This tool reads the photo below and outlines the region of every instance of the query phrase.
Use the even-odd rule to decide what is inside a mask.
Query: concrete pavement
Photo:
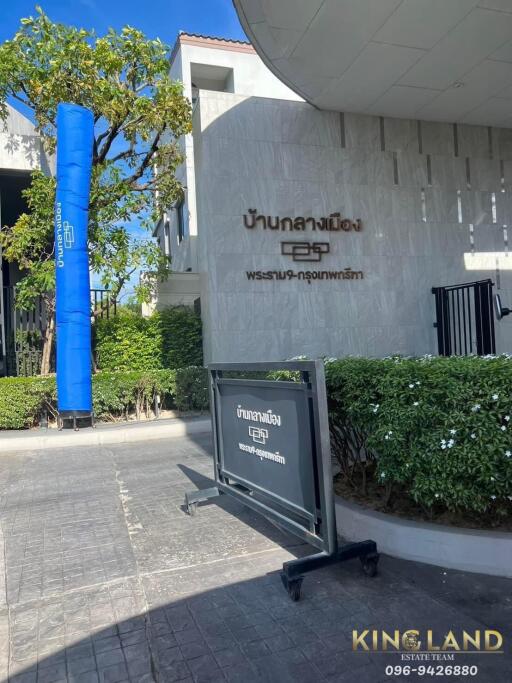
[[[89,426],[82,427],[76,432],[69,428],[70,423],[66,423],[67,427],[61,431],[54,429],[8,430],[0,430],[0,453],[9,453],[22,451],[87,446],[97,446],[136,442],[178,437],[211,431],[211,421],[209,415],[200,415],[196,417],[187,417],[131,422],[99,423],[93,428]]]
[[[450,675],[448,681],[471,680],[486,683],[508,680],[512,665],[510,638],[512,581],[453,571],[382,557],[379,575],[373,579],[364,576],[357,561],[309,575],[304,581],[302,602],[292,603],[282,587],[278,573],[283,561],[311,550],[228,497],[199,507],[196,517],[188,517],[181,508],[185,491],[212,484],[209,435],[193,434],[187,437],[127,444],[0,454],[0,521],[4,552],[0,564],[0,680],[14,683],[228,681],[381,683],[396,680],[421,680],[416,676],[386,675],[386,664],[401,665],[399,655],[351,652],[352,629],[432,629],[444,635],[448,630],[499,629],[505,636],[505,655],[460,655],[456,663],[478,665],[479,675],[470,679]]]

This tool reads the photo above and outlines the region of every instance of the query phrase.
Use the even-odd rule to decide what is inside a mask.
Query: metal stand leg
[[[200,490],[185,494],[185,504],[187,512],[191,516],[195,515],[198,503],[214,498],[220,495],[221,493],[217,487],[212,487],[212,488]]]
[[[283,564],[283,569],[281,573],[281,579],[292,600],[297,602],[300,598],[303,575],[308,572],[355,558],[359,558],[362,564],[364,572],[369,576],[375,576],[379,558],[375,541],[368,540],[362,542],[346,544],[332,554],[321,553],[289,561]]]

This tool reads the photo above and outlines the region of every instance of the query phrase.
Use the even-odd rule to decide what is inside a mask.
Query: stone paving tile
[[[351,652],[351,629],[433,628],[444,632],[449,628],[499,628],[510,634],[511,582],[382,558],[380,575],[372,580],[362,574],[356,561],[306,577],[302,601],[292,604],[281,585],[278,571],[283,561],[310,552],[307,547],[227,497],[201,507],[192,519],[182,509],[184,492],[210,484],[211,464],[208,439],[200,437],[109,448],[81,448],[0,457],[0,551],[0,634],[0,683],[123,683],[227,681],[381,683],[415,678],[385,676],[385,656]],[[486,683],[506,681],[511,667],[510,646],[505,657],[473,656],[483,671],[474,681]]]

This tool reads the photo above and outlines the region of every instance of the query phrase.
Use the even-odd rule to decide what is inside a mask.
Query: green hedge
[[[153,409],[155,397],[159,396],[162,408],[175,408],[183,411],[208,410],[208,395],[206,389],[206,369],[199,367],[174,370],[134,371],[118,372],[101,372],[93,376],[93,401],[95,414],[98,419],[108,420],[125,417],[130,414],[138,415]],[[56,412],[56,390],[54,377],[0,378],[0,429],[22,429],[36,425],[43,410],[48,410],[50,414]]]
[[[178,410],[186,411],[193,410],[209,410],[208,373],[206,369],[201,367],[188,367],[175,370],[175,384],[173,389],[175,400],[175,405]]]
[[[165,408],[174,408],[175,388],[175,371],[169,370],[149,371],[101,372],[93,376],[93,400],[94,412],[98,419],[113,419],[126,416],[135,413],[138,418],[144,411],[148,414],[153,409],[156,395],[160,396],[161,406]]]
[[[146,318],[131,312],[121,310],[117,315],[110,318],[99,319],[94,323],[93,333],[95,356],[97,366],[99,370],[120,371],[140,371],[162,369],[162,337],[158,318],[154,316]]]
[[[355,487],[364,487],[369,480],[377,481],[386,491],[389,500],[398,486],[427,511],[439,510],[466,511],[506,515],[511,513],[512,487],[512,357],[466,357],[405,359],[397,358],[378,360],[350,358],[325,362],[332,445],[344,478]]]
[[[55,379],[51,377],[13,377],[13,378],[0,378],[0,429],[21,429],[33,426],[37,422],[41,412],[45,407],[55,403]]]
[[[189,366],[202,366],[202,332],[200,316],[190,307],[178,306],[159,311],[146,318],[126,309],[120,309],[118,315],[97,320],[94,326],[94,340],[96,361],[98,369],[115,371],[124,370],[141,370],[174,369]]]

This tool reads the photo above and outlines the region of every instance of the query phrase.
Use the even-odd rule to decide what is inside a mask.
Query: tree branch
[[[101,163],[104,161],[112,144],[112,143],[119,132],[119,124],[113,124],[106,136],[105,141],[98,154],[94,161],[95,164]]]
[[[132,185],[143,176],[149,165],[157,150],[160,139],[165,129],[165,124],[160,131],[156,134],[154,139],[150,147],[140,165],[138,169],[131,176],[126,179],[126,182]]]

